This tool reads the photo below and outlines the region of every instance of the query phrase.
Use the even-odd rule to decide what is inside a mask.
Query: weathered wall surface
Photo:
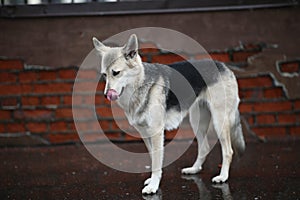
[[[125,141],[140,140],[136,132],[128,123],[123,112],[116,105],[103,98],[104,81],[98,83],[99,75],[95,70],[81,70],[75,87],[80,89],[75,91],[73,85],[78,71],[78,67],[62,67],[58,68],[40,67],[36,68],[31,66],[25,65],[20,60],[0,60],[0,145],[28,145],[55,144],[79,142],[79,130],[89,142],[103,141],[105,135],[110,139],[116,141]],[[211,53],[212,58],[223,62],[244,63],[237,71],[241,103],[239,107],[243,121],[244,129],[244,134],[248,137],[255,134],[262,139],[284,139],[288,140],[300,137],[300,98],[292,99],[288,97],[285,87],[279,84],[277,78],[271,73],[266,72],[251,74],[242,71],[249,67],[246,62],[249,56],[259,54],[262,49],[250,44],[251,48],[236,51]],[[144,61],[149,62],[153,61],[166,64],[182,60],[183,58],[171,53],[162,52],[157,49],[145,49],[140,52]],[[283,70],[300,70],[299,62],[289,62],[281,62],[279,67]],[[175,137],[180,138],[192,138],[193,134],[190,127],[185,122],[182,126],[184,133]],[[166,133],[166,138],[171,139],[177,134],[177,130]],[[73,117],[75,112],[76,120],[76,128]],[[97,118],[94,118],[94,104]],[[203,55],[195,55],[200,59]],[[104,133],[100,132],[100,126]]]
[[[268,44],[279,44],[278,52],[293,57],[299,56],[300,32],[300,8],[288,8],[286,9],[253,10],[226,12],[213,12],[191,13],[169,14],[145,15],[115,16],[83,17],[44,18],[26,19],[0,19],[0,56],[15,57],[23,58],[27,63],[48,66],[79,66],[85,57],[93,47],[91,41],[92,36],[97,36],[102,40],[123,31],[134,28],[151,26],[169,28],[179,31],[193,38],[209,51],[217,49],[223,49],[238,45],[240,41],[246,43],[251,43],[264,42]]]
[[[78,67],[85,57],[93,48],[91,40],[92,36],[96,36],[102,40],[120,32],[133,28],[151,26],[170,28],[184,33],[197,41],[206,48],[212,58],[240,67],[235,72],[239,81],[241,102],[240,107],[245,127],[246,134],[253,132],[262,138],[279,139],[291,139],[300,137],[300,78],[300,52],[298,48],[300,44],[300,13],[298,8],[245,11],[146,15],[56,18],[18,19],[0,19],[0,58],[0,92],[0,145],[15,145],[54,144],[80,141],[73,121],[72,106],[72,90]],[[73,105],[77,106],[84,118],[78,127],[95,130],[99,124],[110,139],[121,141],[137,140],[124,132],[129,126],[120,115],[120,121],[116,122],[112,116],[111,106],[103,97],[102,91],[105,83],[99,82],[96,96],[87,95],[77,98]],[[182,59],[175,55],[160,51],[156,49],[145,49],[141,51],[144,61],[150,62],[171,63]],[[97,81],[96,72],[88,70],[83,78],[83,85],[89,93],[89,87],[93,81]],[[94,97],[98,119],[94,121],[89,118],[93,113],[89,107],[93,102]],[[90,140],[94,141],[98,131],[91,131]],[[190,138],[192,133],[187,126],[185,137]],[[171,138],[175,135],[176,131],[166,133],[166,137]],[[203,55],[194,55],[193,59],[201,59]],[[149,44],[154,48],[160,44]]]

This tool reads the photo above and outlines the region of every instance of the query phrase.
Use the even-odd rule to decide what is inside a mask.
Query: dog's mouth
[[[109,89],[106,95],[105,95],[108,100],[110,101],[114,101],[118,99],[122,94],[124,89],[124,87],[123,87],[119,95],[117,91],[113,89]]]

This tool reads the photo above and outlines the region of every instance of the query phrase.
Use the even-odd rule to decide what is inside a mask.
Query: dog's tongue
[[[117,92],[113,89],[109,89],[106,96],[108,97],[106,98],[110,101],[114,101],[117,100],[119,96]]]

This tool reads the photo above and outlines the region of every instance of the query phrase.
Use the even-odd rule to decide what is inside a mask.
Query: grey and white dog
[[[206,134],[211,120],[220,142],[222,150],[222,166],[220,174],[212,179],[213,182],[219,183],[224,182],[228,179],[230,164],[232,159],[233,151],[237,154],[241,154],[245,148],[245,144],[241,127],[238,106],[239,102],[237,81],[233,73],[222,63],[210,60],[194,61],[186,61],[169,65],[153,64],[142,62],[138,52],[138,41],[137,36],[133,34],[129,38],[127,43],[122,47],[108,47],[95,38],[93,38],[93,42],[94,46],[101,58],[101,72],[106,80],[106,84],[104,92],[107,99],[111,101],[116,101],[124,111],[129,123],[136,128],[141,135],[150,154],[152,162],[152,172],[151,177],[144,182],[145,186],[142,191],[143,194],[157,193],[162,175],[164,139],[164,130],[171,130],[177,128],[180,124],[185,116],[189,114],[190,122],[198,142],[198,155],[196,160],[192,167],[182,169],[182,173],[187,174],[193,174],[198,173],[201,169],[206,157],[210,150]]]

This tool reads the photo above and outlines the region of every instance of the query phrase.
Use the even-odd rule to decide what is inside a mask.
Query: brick
[[[11,118],[11,111],[8,111],[0,110],[0,120],[11,120],[12,116]]]
[[[252,106],[254,111],[263,112],[275,112],[284,111],[288,111],[292,109],[292,105],[291,102],[287,101],[284,101],[280,102],[258,102]]]
[[[300,100],[296,100],[296,102],[295,100],[293,104],[294,104],[293,108],[294,106],[294,110],[300,110]]]
[[[19,70],[23,69],[23,61],[19,60],[0,60],[0,70]]]
[[[64,104],[69,105],[75,105],[88,106],[92,106],[94,105],[95,97],[96,96],[83,94],[81,95],[77,94],[79,95],[74,95],[74,97],[72,100],[72,96],[64,96]]]
[[[253,125],[254,123],[254,117],[251,115],[247,115],[249,116],[245,116],[246,121],[249,125]]]
[[[17,81],[17,75],[13,73],[3,72],[1,72],[0,75],[0,83],[16,83]]]
[[[186,59],[178,55],[169,53],[170,54],[164,54],[152,56],[152,61],[153,63],[170,64],[172,63],[186,60]]]
[[[63,70],[59,70],[58,75],[59,73],[59,78],[62,79],[68,79],[75,80],[77,72],[77,70],[73,69],[61,69]]]
[[[34,82],[38,80],[38,73],[34,71],[30,71],[26,72],[23,72],[19,74],[19,79],[20,83],[23,83]]]
[[[26,95],[31,94],[32,94],[32,84],[21,84],[20,87],[20,94]]]
[[[21,93],[21,89],[20,85],[0,85],[0,95],[10,95],[19,94]]]
[[[264,97],[267,98],[280,98],[285,97],[283,90],[281,87],[275,87],[277,88],[273,88],[265,89],[264,92]]]
[[[82,134],[87,133],[98,132],[101,130],[99,129],[104,129],[100,127],[99,122],[97,121],[85,121],[79,122],[81,121],[77,122],[76,121],[76,125],[77,131],[78,131]]]
[[[39,120],[37,121],[44,120],[49,120],[53,119],[54,115],[53,116],[53,111],[49,110],[15,110],[13,116],[14,114],[14,119],[22,120],[26,119],[27,120]]]
[[[63,104],[66,105],[72,105],[72,96],[70,95],[66,96],[63,96]],[[81,105],[82,102],[81,95],[76,95],[74,99],[74,105]]]
[[[259,136],[286,136],[287,132],[285,127],[277,127],[273,126],[275,127],[258,127],[252,128],[252,132],[253,131]]]
[[[32,133],[48,133],[48,131],[47,124],[45,123],[39,123],[31,122],[26,124],[27,128],[28,131]]]
[[[77,79],[88,80],[97,80],[97,79],[99,75],[96,70],[80,70],[77,75]]]
[[[106,120],[99,120],[99,124],[101,128],[104,132],[112,130],[111,129],[110,121]]]
[[[238,78],[238,84],[240,88],[255,88],[260,87],[264,88],[265,87],[269,87],[273,86],[273,80],[270,75],[266,75],[262,76],[252,77],[242,78]]]
[[[84,81],[76,83],[75,89],[76,87],[76,92],[90,93],[91,95],[95,93],[98,89],[97,90],[98,84],[97,82],[87,81]]]
[[[100,117],[112,117],[112,111],[110,107],[101,107],[96,109],[97,113]]]
[[[65,101],[67,102],[63,102],[66,104],[87,106],[90,107],[95,105],[95,100],[96,102],[95,96],[91,95],[75,95],[72,103],[72,97],[66,97]],[[103,103],[98,103],[101,104]],[[102,96],[104,95],[100,95]],[[101,97],[103,98],[105,97]]]
[[[1,98],[0,101],[0,106],[3,107],[17,107],[19,106],[19,102],[18,97],[9,97],[7,98]]]
[[[100,105],[105,103],[105,101],[104,103],[105,99],[104,95],[100,94],[102,95],[96,95],[95,98],[95,105]]]
[[[70,143],[79,142],[80,140],[78,134],[74,133],[69,133],[67,134],[48,134],[46,137],[47,140],[52,144],[57,144]]]
[[[0,124],[0,134],[3,133],[5,133],[5,124],[1,123]]]
[[[107,138],[113,141],[124,141],[124,138],[122,133],[120,132],[106,132],[104,133]]]
[[[70,121],[72,122],[67,122],[67,127],[69,131],[76,131],[76,129],[74,121]]]
[[[198,60],[208,59],[212,59],[213,58],[209,55],[211,54],[207,54],[203,53],[204,54],[199,54],[194,56],[195,59]]]
[[[24,123],[7,123],[5,124],[6,128],[6,132],[10,133],[14,133],[25,132],[25,127]]]
[[[252,88],[254,89],[249,89],[239,90],[239,95],[241,99],[258,99],[263,98],[263,91],[259,88]]]
[[[246,113],[254,111],[253,110],[253,105],[255,104],[251,103],[240,103],[239,105],[239,109],[241,113]]]
[[[98,92],[104,92],[105,86],[105,82],[98,82],[97,89]]]
[[[127,128],[123,126],[122,128],[121,127],[122,125],[121,124],[122,122],[121,121],[117,121],[113,120],[110,124],[111,124],[111,129],[114,130],[118,130],[124,128],[125,129]],[[102,121],[104,121],[103,119]]]
[[[248,58],[254,55],[260,53],[256,51],[248,51],[250,52],[244,51],[237,51],[239,52],[234,52],[232,56],[233,60],[231,61],[236,62],[242,62],[247,61]]]
[[[41,94],[46,94],[51,93],[49,94],[58,93],[67,93],[72,92],[73,84],[71,83],[53,83],[51,84],[36,84],[32,87],[34,87],[33,91],[36,93]]]
[[[149,56],[142,56],[140,55],[142,62],[151,62],[151,59],[149,59]]]
[[[94,133],[87,133],[89,134],[80,135],[80,140],[85,143],[92,143],[96,142],[103,141],[104,137],[105,137],[104,134]]]
[[[28,94],[32,92],[32,86],[28,84],[24,84],[20,85],[0,85],[0,95],[13,95]]]
[[[294,136],[300,136],[300,126],[295,126],[297,127],[291,127],[290,130],[290,134]]]
[[[116,121],[116,119],[112,121],[111,126],[111,130],[118,131],[116,130],[121,130],[125,132],[129,132],[127,131],[131,132],[135,131],[134,127],[130,125],[127,119],[123,118],[124,119],[117,119]]]
[[[66,122],[62,121],[60,122],[52,122],[50,125],[50,131],[53,132],[64,132],[68,130]]]
[[[177,129],[176,129],[172,131],[166,131],[166,138],[167,140],[171,140],[175,138],[178,139],[191,139],[195,138],[194,132],[190,129],[186,128],[188,129],[180,129],[180,131]]]
[[[111,108],[112,112],[112,114],[113,118],[118,119],[126,119],[126,117],[124,111],[124,110],[119,107],[116,106]]]
[[[56,118],[73,118],[72,108],[60,108],[56,110]]]
[[[290,73],[299,73],[300,71],[299,63],[297,62],[289,62],[285,63],[282,63],[280,66],[280,70],[281,72]]]
[[[125,134],[125,138],[122,140],[129,141],[127,142],[132,141],[143,141],[140,135],[136,134],[136,135],[131,133],[129,134]],[[124,138],[120,136],[119,136],[120,139]]]
[[[25,106],[36,106],[40,105],[40,101],[39,97],[22,97],[21,102],[22,100],[22,105]]]
[[[95,96],[91,95],[82,95],[81,98],[81,102],[82,102],[81,104],[85,106],[93,106],[95,103]]]
[[[292,124],[297,123],[297,119],[298,117],[297,115],[293,113],[294,114],[279,114],[278,117],[277,115],[278,123],[283,124]]]
[[[41,97],[41,104],[44,105],[59,105],[60,103],[60,97],[58,96],[48,96],[44,97]]]
[[[56,80],[57,78],[57,72],[55,71],[42,71],[40,72],[39,73],[39,79],[43,81],[44,80]]]
[[[270,114],[263,114],[265,115],[260,115],[256,116],[256,123],[259,124],[271,124],[276,122],[275,116]]]
[[[222,53],[211,53],[209,54],[213,60],[215,60],[223,62],[230,62],[230,58],[228,53],[224,52],[220,52]]]
[[[90,119],[94,117],[95,116],[94,113],[93,109],[89,108],[73,108],[74,116],[75,117],[78,119]]]
[[[166,131],[165,134],[165,138],[166,140],[170,140],[174,139],[174,138],[176,135],[178,131],[178,129],[177,129],[170,131]]]

